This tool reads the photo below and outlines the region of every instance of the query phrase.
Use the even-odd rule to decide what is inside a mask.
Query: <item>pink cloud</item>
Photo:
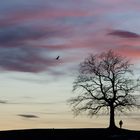
[[[25,11],[21,10],[7,14],[0,23],[0,27],[2,28],[3,32],[0,36],[0,49],[5,48],[4,52],[9,53],[2,56],[1,67],[6,70],[22,71],[33,72],[42,72],[60,65],[51,59],[55,54],[60,53],[63,55],[64,59],[60,60],[61,64],[63,65],[71,63],[75,64],[79,62],[90,53],[94,53],[101,52],[108,49],[112,49],[120,51],[123,55],[125,53],[129,57],[134,58],[135,54],[139,58],[139,50],[135,47],[140,45],[139,36],[137,33],[132,32],[125,30],[114,30],[116,26],[120,26],[120,21],[112,16],[112,12],[120,10],[128,10],[119,4],[125,3],[125,0],[107,0],[105,5],[103,7],[101,1],[97,8],[94,4],[92,9],[92,6],[88,5],[89,9],[75,8],[73,10],[64,8],[33,10],[29,10]],[[68,22],[72,20],[72,24],[65,24],[65,18],[68,18]],[[40,55],[44,50],[48,56],[44,57]],[[82,19],[83,25],[76,18]],[[9,49],[12,46],[16,53]],[[21,58],[23,51],[26,55]],[[116,3],[119,7],[114,8]],[[7,60],[7,55],[11,59]],[[22,29],[18,28],[20,27],[25,27]],[[78,22],[78,24],[74,21],[77,20]],[[110,19],[113,17],[115,20]],[[17,55],[18,52],[21,56]],[[32,50],[38,50],[35,52]],[[17,57],[15,59],[14,54]],[[54,39],[59,40],[58,42]],[[13,55],[11,56],[10,51]],[[49,23],[46,21],[51,21]],[[7,52],[6,48],[10,50],[8,50]],[[130,4],[126,4],[127,6]],[[58,20],[62,20],[61,22]],[[52,40],[52,44],[50,43]]]
[[[119,51],[120,54],[124,56],[133,60],[140,59],[140,49],[137,48],[132,46],[121,46],[119,47],[115,50]]]
[[[90,17],[90,13],[88,11],[78,10],[63,10],[61,9],[51,10],[41,9],[43,10],[31,11],[19,11],[14,13],[14,12],[11,13],[6,15],[6,18],[2,21],[1,25],[3,25],[9,22],[14,23],[19,22],[17,23],[22,22],[23,22],[35,20],[50,19],[64,18],[67,17],[84,17],[89,15]]]

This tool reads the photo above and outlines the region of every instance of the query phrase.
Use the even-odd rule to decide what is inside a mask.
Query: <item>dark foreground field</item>
[[[36,139],[41,140],[55,140],[53,139],[61,140],[66,139],[64,140],[70,139],[74,140],[75,138],[76,140],[83,139],[100,140],[140,140],[140,131],[133,131],[122,129],[111,130],[106,128],[92,129],[86,129],[82,128],[84,129],[34,129],[16,130],[4,131],[0,131],[0,140],[32,140]]]

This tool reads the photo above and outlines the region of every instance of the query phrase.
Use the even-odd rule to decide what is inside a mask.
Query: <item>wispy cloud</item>
[[[0,104],[7,104],[9,102],[6,100],[0,100]]]
[[[18,116],[25,118],[40,118],[36,115],[30,114],[18,114]]]
[[[108,34],[108,35],[117,36],[123,38],[139,38],[140,36],[140,35],[136,34],[136,33],[122,30],[114,30],[109,33]]]
[[[0,64],[1,70],[13,71],[30,72],[38,72],[43,70],[46,69],[47,65],[49,66],[53,65],[53,62],[48,58],[45,59],[41,57],[41,50],[37,48],[35,48],[23,46],[24,47],[16,48],[0,48]]]
[[[132,30],[134,30],[135,25],[131,26],[132,25],[123,26],[131,20],[135,19],[139,19],[139,15],[135,14],[139,12],[138,4],[140,4],[137,0],[132,1],[130,0],[126,3],[125,0],[113,0],[115,1],[108,0],[104,1],[96,0],[95,1],[89,0],[85,2],[84,0],[60,0],[59,2],[56,0],[49,1],[39,0],[41,1],[36,0],[32,1],[33,0],[26,0],[22,2],[13,1],[13,4],[5,2],[1,2],[0,31],[0,70],[7,71],[12,71],[27,72],[38,73],[46,71],[51,75],[63,75],[68,72],[71,66],[79,63],[90,52],[96,53],[108,49],[114,49],[120,51],[124,49],[126,55],[131,57],[136,51],[138,56],[140,52],[135,48],[140,45],[139,37],[140,29],[136,32]],[[54,58],[59,55],[62,56],[59,62],[54,61]],[[131,45],[133,48],[129,49]],[[127,19],[123,18],[127,16]],[[132,52],[130,55],[130,49]],[[130,31],[128,30],[130,27]]]

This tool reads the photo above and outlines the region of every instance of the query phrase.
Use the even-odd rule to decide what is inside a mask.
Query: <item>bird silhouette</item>
[[[58,60],[60,56],[58,56],[57,55],[56,60]]]

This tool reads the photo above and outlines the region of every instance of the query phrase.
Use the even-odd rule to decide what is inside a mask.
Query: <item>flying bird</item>
[[[56,60],[58,60],[60,56],[58,56],[57,55]]]

